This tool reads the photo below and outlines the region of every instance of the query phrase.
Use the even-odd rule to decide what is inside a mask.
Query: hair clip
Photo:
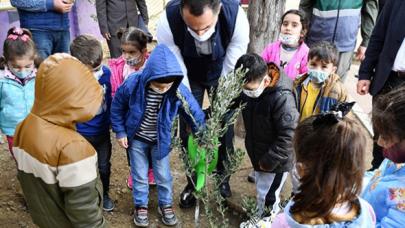
[[[332,106],[329,112],[327,112],[317,115],[313,123],[314,128],[316,128],[323,125],[333,125],[337,123],[343,119],[351,110],[355,103],[356,102],[341,102],[343,103],[338,103]]]
[[[13,34],[9,34],[7,37],[7,39],[14,40],[14,41],[18,39],[18,35]]]
[[[27,42],[30,38],[27,34],[23,34],[20,38],[23,42]]]
[[[7,40],[8,39],[16,41],[20,36],[20,38],[23,42],[27,42],[30,38],[27,34],[19,35],[13,34],[11,34],[7,36]]]
[[[23,34],[23,30],[21,28],[17,28],[17,26],[13,31],[14,34],[22,35]]]

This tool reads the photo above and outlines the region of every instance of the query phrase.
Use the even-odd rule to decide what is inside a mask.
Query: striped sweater
[[[146,96],[146,106],[143,118],[141,124],[137,133],[136,132],[136,137],[138,137],[151,143],[155,143],[157,139],[157,130],[158,114],[164,95],[165,94],[160,94],[156,92],[152,89],[148,88]]]

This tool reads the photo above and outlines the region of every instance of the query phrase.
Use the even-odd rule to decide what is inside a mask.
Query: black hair
[[[284,21],[284,18],[289,14],[294,14],[299,16],[300,17],[300,21],[302,26],[301,34],[303,35],[300,39],[300,43],[302,43],[305,39],[305,37],[307,33],[309,30],[309,22],[308,18],[303,11],[295,9],[291,9],[284,13],[281,19],[281,26]]]
[[[176,81],[180,76],[167,76],[169,77],[164,77],[153,80],[154,82],[161,83],[171,83]]]
[[[266,63],[263,59],[262,57],[257,54],[253,53],[249,53],[241,56],[237,61],[235,65],[235,69],[243,68],[241,69],[244,70],[248,70],[246,74],[245,73],[245,78],[246,83],[256,81],[261,81],[266,74],[268,70],[267,64]]]
[[[37,57],[35,43],[33,42],[31,33],[28,29],[13,27],[8,30],[6,38],[3,45],[3,56],[0,57],[0,69],[4,69],[8,61],[12,61],[16,58],[21,57],[26,55],[30,55],[34,61],[36,68],[39,64]]]
[[[207,7],[211,9],[214,13],[217,13],[219,11],[220,7],[220,0],[181,0],[180,6],[181,4],[181,9],[187,8],[191,14],[195,16],[199,16],[203,14],[204,12],[205,7]]]
[[[133,45],[140,51],[141,51],[147,48],[147,44],[149,40],[149,39],[146,33],[142,31],[142,30],[135,27],[130,27],[126,28],[120,28],[117,33],[117,36],[119,40],[120,38],[121,44],[129,44]]]
[[[338,59],[338,53],[337,49],[335,45],[327,41],[320,41],[312,46],[309,51],[308,58],[308,60],[311,60],[312,58],[316,58],[321,61],[328,63],[332,63],[335,67],[337,65]]]
[[[94,68],[98,67],[101,63],[103,59],[103,52],[101,44],[96,38],[90,35],[80,35],[74,39],[70,46],[70,54],[80,60],[83,64],[88,65]]]
[[[372,116],[373,127],[384,139],[388,139],[397,138],[401,140],[405,139],[405,85],[402,83],[399,87],[385,94],[377,96],[373,101]]]

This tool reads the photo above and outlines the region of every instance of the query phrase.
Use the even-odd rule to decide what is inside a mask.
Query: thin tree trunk
[[[250,42],[248,48],[248,52],[252,52],[256,53],[261,54],[264,49],[268,44],[277,40],[280,28],[281,22],[281,16],[283,15],[285,8],[286,0],[251,0],[248,9],[247,13],[250,26]],[[242,116],[240,114],[235,125],[235,133],[238,137],[245,138],[245,130]]]
[[[278,38],[281,22],[281,17],[284,12],[286,0],[250,0],[249,7],[247,12],[250,25],[250,41],[248,49],[248,52],[261,53],[268,43],[273,42]]]

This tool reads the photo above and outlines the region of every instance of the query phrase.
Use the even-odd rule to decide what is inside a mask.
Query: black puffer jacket
[[[243,94],[241,100],[247,103],[242,113],[246,131],[245,146],[255,171],[259,171],[277,173],[289,171],[292,166],[293,152],[292,138],[299,119],[299,114],[297,110],[294,96],[292,92],[293,82],[283,73],[281,73],[279,79],[273,87],[267,88],[259,98],[250,98]]]

